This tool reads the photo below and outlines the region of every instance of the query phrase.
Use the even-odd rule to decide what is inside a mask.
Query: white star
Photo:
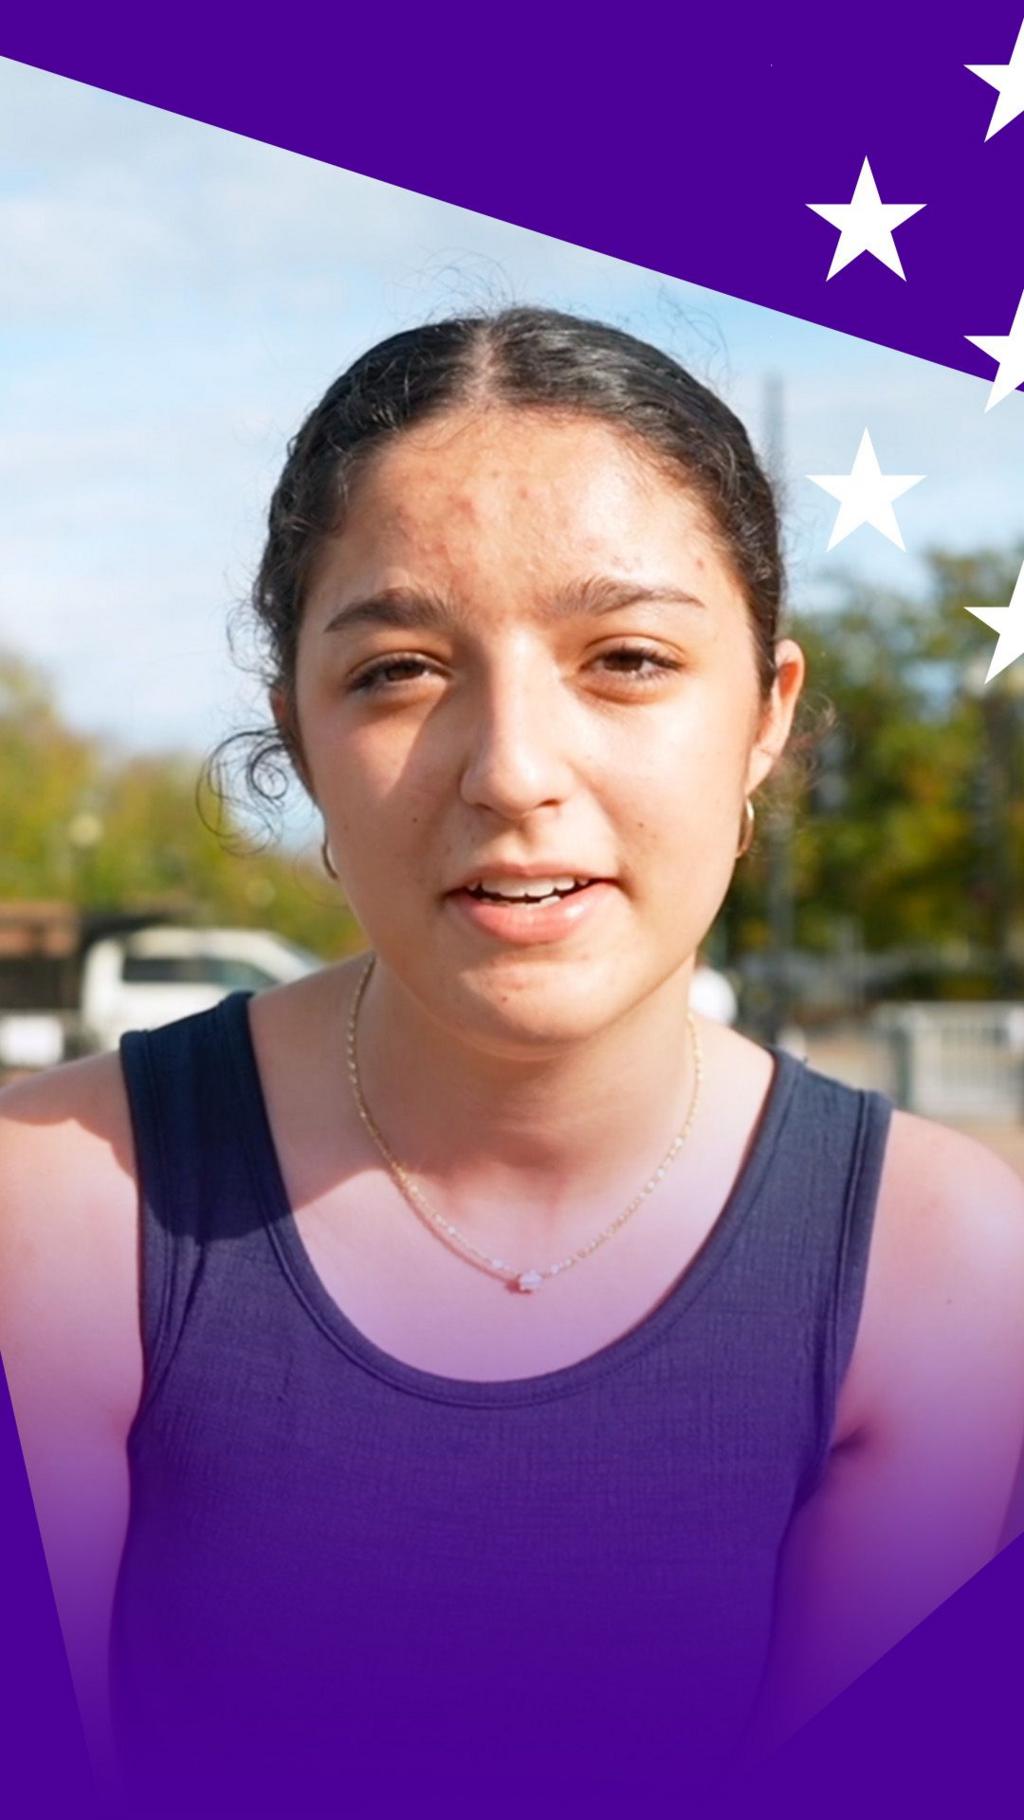
[[[1024,561],[1022,563],[1009,605],[1002,607],[969,607],[965,609],[999,635],[986,677],[986,684],[1024,654]]]
[[[864,252],[870,252],[901,278],[905,277],[893,237],[893,230],[922,209],[926,204],[883,204],[869,162],[865,156],[851,202],[844,204],[806,204],[841,232],[827,276],[828,280]]]
[[[1008,64],[1002,65],[965,65],[967,69],[997,90],[997,99],[985,137],[986,141],[1024,112],[1024,22],[1023,20]]]
[[[905,549],[892,502],[922,480],[924,475],[886,475],[882,473],[869,433],[865,427],[850,475],[808,475],[807,478],[841,502],[827,547],[829,551],[863,524],[870,524],[901,549]]]
[[[1009,333],[1005,335],[964,336],[998,363],[998,369],[985,408],[986,412],[1011,394],[1024,380],[1024,293],[1022,293]]]

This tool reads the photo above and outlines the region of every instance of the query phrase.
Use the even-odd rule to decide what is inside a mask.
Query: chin
[[[441,1015],[446,1022],[496,1055],[530,1057],[595,1037],[630,1009],[644,989],[631,993],[620,965],[552,961],[538,965],[536,954],[527,962],[521,956],[499,958],[477,969],[464,969],[445,994]]]

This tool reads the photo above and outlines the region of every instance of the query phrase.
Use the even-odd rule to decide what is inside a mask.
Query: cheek
[[[674,918],[685,902],[698,922],[711,922],[728,888],[740,839],[747,750],[746,732],[727,720],[707,722],[665,750],[663,763],[634,772],[627,787],[619,787],[619,809],[630,825],[630,841],[639,879],[661,880]]]
[[[335,856],[374,889],[381,881],[387,889],[398,869],[412,878],[421,868],[424,851],[434,851],[450,792],[436,766],[429,766],[393,741],[372,737],[372,730],[362,729],[358,735],[336,739],[320,751],[321,806],[331,825]]]
[[[386,800],[401,774],[401,764],[372,723],[354,727],[347,714],[343,697],[325,692],[311,693],[305,721],[306,749],[322,806],[332,805],[342,821],[347,815],[357,820],[361,812],[376,802]]]
[[[665,737],[645,751],[635,746],[625,754],[624,775],[630,778],[622,793],[629,796],[641,817],[650,823],[694,828],[705,827],[723,819],[733,819],[742,802],[749,746],[748,730],[742,717],[728,710],[693,713],[667,728]],[[650,814],[642,815],[645,804]]]

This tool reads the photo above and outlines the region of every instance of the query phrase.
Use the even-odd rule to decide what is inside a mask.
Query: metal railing
[[[935,1003],[890,1003],[878,1009],[871,1023],[890,1051],[894,1098],[906,1109],[936,1119],[969,1118],[1024,1121],[1024,1006],[1010,1002],[980,1002],[965,1004]]]

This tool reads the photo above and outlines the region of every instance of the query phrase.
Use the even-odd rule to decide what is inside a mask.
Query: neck
[[[695,1085],[695,1057],[686,1017],[691,965],[680,969],[610,1026],[554,1052],[513,1059],[481,1048],[434,1020],[379,960],[363,995],[357,1019],[356,1052],[359,1081],[367,1109],[395,1157],[414,1176],[440,1211],[474,1239],[509,1233],[510,1208],[515,1210],[516,1231],[547,1241],[617,1212],[655,1171],[688,1116]]]

